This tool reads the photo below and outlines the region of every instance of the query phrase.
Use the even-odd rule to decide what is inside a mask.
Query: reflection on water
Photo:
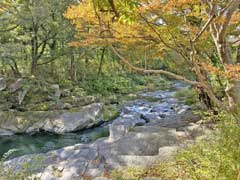
[[[12,154],[11,154],[9,158],[11,158],[27,154],[37,153],[44,152],[55,149],[80,143],[88,143],[97,139],[101,137],[107,137],[109,134],[108,127],[103,125],[102,126],[84,131],[74,133],[70,133],[62,135],[58,135],[49,133],[41,133],[33,135],[17,135],[6,137],[0,137],[0,158],[5,153],[12,149],[16,149],[18,151],[16,151]]]

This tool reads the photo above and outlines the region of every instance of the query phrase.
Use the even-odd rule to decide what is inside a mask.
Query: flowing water
[[[108,124],[110,123],[105,123],[98,127],[83,131],[61,135],[59,135],[43,132],[37,134],[31,135],[17,135],[6,137],[0,137],[0,157],[2,157],[4,153],[8,152],[10,150],[14,149],[14,152],[8,157],[11,158],[16,157],[22,155],[28,154],[45,152],[63,147],[72,145],[80,143],[88,143],[93,141],[101,137],[106,137],[109,135]],[[184,105],[184,103],[174,98],[174,94],[177,90],[186,87],[180,83],[175,83],[170,90],[161,90],[153,92],[144,92],[139,95],[138,99],[129,102],[122,108],[121,113],[119,118],[123,119],[131,117],[133,120],[137,117],[143,118],[144,120],[149,119],[163,119],[168,115],[180,113],[183,109],[187,109],[188,107]],[[148,99],[151,98],[151,100]]]

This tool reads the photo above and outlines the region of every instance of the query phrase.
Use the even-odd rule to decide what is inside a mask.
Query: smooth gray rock
[[[124,136],[128,133],[128,127],[124,125],[120,125],[122,124],[118,125],[110,125],[109,128],[109,134],[110,132],[109,139],[112,143],[113,142],[118,140]]]
[[[115,121],[111,124],[114,126],[115,125],[123,125],[127,127],[132,127],[145,125],[144,124],[147,122],[143,119],[142,119],[140,114],[134,113],[130,113],[132,114],[122,114],[121,116],[114,120]]]
[[[21,169],[21,165],[27,162],[33,164],[38,163],[40,168],[32,169],[33,173],[35,172],[36,176],[40,177],[41,180],[50,180],[48,179],[57,180],[78,180],[82,177],[88,177],[93,179],[94,178],[103,176],[106,171],[103,159],[96,148],[88,145],[77,144],[77,145],[66,147],[55,151],[51,151],[45,154],[33,155],[28,155],[13,159],[9,161],[5,162],[5,167],[9,167],[13,168],[15,172]],[[40,157],[44,159],[42,162],[35,161],[31,161],[32,159],[36,159]]]
[[[102,121],[102,111],[103,109],[102,104],[98,103],[94,103],[83,108],[78,112],[67,112],[62,114],[57,117],[54,118],[47,121],[46,122],[43,128],[43,130],[60,134],[62,133],[71,132],[75,131],[89,128],[97,124]]]
[[[29,112],[25,114],[19,115],[9,112],[0,112],[0,135],[9,135],[17,133],[27,133],[32,134],[38,132],[42,130],[59,134],[90,128],[102,122],[103,109],[103,105],[100,103],[94,103],[83,107],[76,112],[66,111],[61,111],[57,112],[53,111],[45,112],[43,111]]]
[[[14,135],[14,132],[13,132],[9,130],[4,129],[0,129],[0,136],[10,136]]]
[[[18,92],[18,104],[21,105],[24,100],[24,99],[27,94],[29,90],[29,88],[27,88],[23,90]]]
[[[49,87],[54,90],[54,94],[53,98],[58,99],[60,98],[61,94],[60,88],[58,84],[54,84]]]
[[[92,180],[110,180],[110,179],[103,177],[98,177],[94,179]]]
[[[10,92],[12,92],[13,93],[22,88],[23,83],[23,79],[22,78],[18,78],[20,79],[17,79],[14,83],[9,86],[10,88]]]
[[[123,134],[119,135],[114,141],[111,137],[99,139],[91,144],[79,144],[48,152],[49,153],[34,155],[27,155],[5,162],[5,166],[14,167],[13,170],[18,170],[22,167],[18,166],[25,162],[37,164],[32,160],[40,157],[45,159],[42,167],[35,170],[35,174],[39,176],[41,180],[46,180],[50,179],[55,180],[78,180],[84,177],[95,179],[103,178],[105,174],[114,169],[125,167],[148,167],[159,161],[164,161],[172,158],[175,153],[181,148],[186,146],[187,143],[191,142],[198,137],[204,135],[206,131],[198,124],[191,124],[177,129],[175,128],[166,128],[155,124],[146,126],[136,127],[131,131],[127,131]],[[113,125],[117,128],[123,125]],[[200,132],[202,133],[195,133]]]
[[[154,177],[145,177],[141,180],[161,180],[161,179]]]
[[[4,78],[0,78],[0,91],[1,91],[5,90],[7,86],[6,81]]]

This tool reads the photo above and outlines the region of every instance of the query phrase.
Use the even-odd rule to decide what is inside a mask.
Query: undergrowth
[[[158,179],[171,180],[239,180],[240,178],[240,125],[232,116],[225,112],[223,112],[218,115],[213,117],[211,116],[204,116],[209,120],[213,118],[216,123],[217,121],[217,128],[208,136],[203,138],[194,144],[185,149],[180,151],[176,156],[174,160],[170,162],[162,162],[147,169],[132,168],[128,168],[121,170],[112,172],[112,178],[118,180],[138,180],[143,179],[147,177],[153,177]]]

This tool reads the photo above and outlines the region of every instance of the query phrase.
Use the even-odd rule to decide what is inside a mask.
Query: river
[[[8,157],[11,158],[27,154],[38,153],[45,152],[63,147],[72,145],[80,143],[88,143],[102,137],[107,137],[109,133],[108,127],[110,122],[104,123],[98,127],[82,131],[72,133],[68,133],[63,135],[59,135],[43,132],[37,134],[31,135],[24,134],[11,136],[7,137],[0,137],[0,157],[2,157],[4,153],[8,152],[10,149],[15,151]],[[134,100],[130,100],[122,106],[120,116],[116,120],[132,119],[134,121],[139,117],[140,117],[138,125],[142,125],[153,119],[165,119],[165,117],[176,114],[181,113],[181,111],[188,109],[189,107],[184,104],[184,102],[178,99],[174,98],[175,92],[182,88],[186,88],[186,85],[177,82],[172,85],[171,88],[165,90],[147,91],[138,93],[138,98]],[[169,121],[163,121],[163,126],[169,126],[175,122],[167,120]]]

